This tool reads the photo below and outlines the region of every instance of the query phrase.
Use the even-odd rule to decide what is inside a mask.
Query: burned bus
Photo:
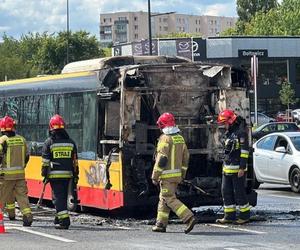
[[[42,189],[41,164],[41,151],[43,143],[48,135],[48,124],[50,117],[57,113],[63,116],[66,122],[67,131],[77,144],[80,170],[78,189],[79,206],[110,210],[138,206],[149,206],[158,200],[158,189],[152,185],[150,177],[153,167],[155,148],[160,132],[156,125],[157,118],[164,112],[170,112],[174,114],[178,126],[187,143],[190,154],[190,160],[186,180],[179,187],[177,196],[190,206],[221,204],[221,184],[223,152],[222,147],[223,130],[216,125],[216,117],[220,110],[231,108],[244,117],[250,123],[250,117],[247,74],[242,70],[233,68],[227,65],[200,63],[193,63],[183,58],[159,56],[151,57],[123,56],[75,62],[66,65],[61,74],[4,82],[0,83],[0,115],[11,115],[17,122],[17,131],[28,140],[31,156],[26,168],[26,178],[29,190],[29,196],[39,198]],[[247,190],[252,205],[256,205],[256,196],[251,187],[252,181],[251,162],[248,175]],[[69,208],[74,210],[73,195],[70,191],[69,200]],[[51,200],[50,187],[46,186],[45,199]]]

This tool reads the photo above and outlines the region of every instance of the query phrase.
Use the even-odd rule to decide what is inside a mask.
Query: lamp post
[[[66,62],[68,65],[69,61],[69,0],[67,0],[67,49]]]
[[[152,38],[151,23],[151,9],[150,0],[148,0],[148,21],[149,37],[149,55],[152,55]]]
[[[162,15],[165,15],[177,13],[173,11],[174,12],[169,12],[154,14],[152,16],[151,11],[151,7],[150,0],[148,0],[148,21],[149,37],[149,55],[152,55],[152,38],[151,21],[151,17]]]

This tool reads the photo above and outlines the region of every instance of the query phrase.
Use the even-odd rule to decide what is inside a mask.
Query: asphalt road
[[[288,187],[275,185],[262,185],[258,192],[258,205],[252,209],[252,217],[255,221],[243,226],[228,226],[218,225],[212,222],[198,223],[190,234],[186,235],[183,232],[185,226],[176,220],[171,220],[166,233],[151,233],[151,224],[153,220],[146,219],[129,219],[87,214],[72,214],[72,225],[68,231],[55,230],[53,226],[53,209],[46,208],[42,210],[35,210],[35,222],[31,228],[23,228],[20,216],[17,221],[11,222],[5,218],[6,234],[0,234],[0,249],[73,249],[119,249],[224,249],[230,250],[241,249],[300,249],[300,195],[291,192]],[[203,211],[207,211],[208,207],[202,207],[198,209],[200,218]],[[219,211],[220,207],[209,207],[210,210]]]

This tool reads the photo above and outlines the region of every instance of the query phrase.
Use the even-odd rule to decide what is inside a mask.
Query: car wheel
[[[296,167],[295,168],[294,167],[290,173],[289,179],[292,191],[295,192],[299,193],[300,191],[300,169]]]

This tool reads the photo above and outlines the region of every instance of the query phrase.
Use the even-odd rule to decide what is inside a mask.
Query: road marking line
[[[296,199],[300,199],[300,197],[292,197],[280,195],[265,194],[263,195],[268,196],[281,198]]]
[[[226,228],[234,230],[248,232],[258,234],[265,234],[268,232],[265,232],[253,230],[243,228],[239,228],[230,226],[223,225],[213,224],[206,224],[213,227]]]
[[[22,227],[18,225],[5,223],[5,225],[9,225],[4,227],[7,229],[13,229],[29,233],[37,235],[48,238],[64,242],[69,243],[74,243],[77,241],[67,239],[62,237],[48,234],[35,231],[32,230],[27,228]]]
[[[137,229],[123,226],[113,226],[113,228],[115,228],[125,230],[135,230]]]
[[[224,248],[224,250],[241,250],[238,248]]]

